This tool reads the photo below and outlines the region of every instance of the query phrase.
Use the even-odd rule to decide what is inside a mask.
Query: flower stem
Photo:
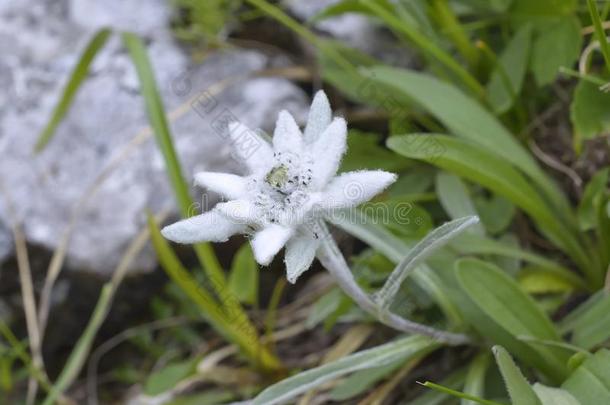
[[[451,345],[459,345],[468,343],[472,340],[466,335],[444,331],[425,325],[414,322],[382,309],[377,306],[370,296],[361,289],[356,282],[345,260],[333,238],[326,232],[327,237],[323,240],[317,253],[318,259],[333,277],[341,289],[359,305],[364,310],[386,325],[400,331],[428,336],[438,341]],[[322,223],[320,227],[326,227]]]

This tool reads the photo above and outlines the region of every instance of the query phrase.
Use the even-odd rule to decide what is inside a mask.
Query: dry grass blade
[[[372,333],[374,329],[372,325],[360,324],[350,328],[328,352],[324,356],[320,364],[327,364],[337,360],[354,352],[360,348]],[[313,399],[316,394],[316,390],[311,390],[304,395],[299,402],[298,405],[308,405]],[[328,384],[336,384],[336,381],[332,381]],[[319,388],[323,389],[330,385],[326,385]]]
[[[97,383],[97,371],[99,363],[102,357],[111,350],[120,344],[144,331],[154,331],[162,329],[180,326],[190,323],[197,322],[184,317],[174,317],[155,321],[150,323],[133,327],[125,330],[109,339],[103,343],[94,350],[88,363],[86,380],[87,390],[87,403],[90,405],[98,405]]]
[[[574,170],[551,156],[542,151],[533,139],[529,143],[530,148],[536,157],[548,166],[568,176],[575,186],[579,193],[582,191],[583,180],[580,177]]]
[[[0,178],[0,192],[4,198],[7,212],[11,221],[11,226],[14,239],[19,275],[22,297],[26,320],[26,325],[28,333],[31,353],[34,367],[39,370],[44,371],[44,365],[41,350],[41,338],[37,315],[36,314],[36,303],[30,266],[25,238],[10,196],[7,190],[4,188],[2,180]],[[34,402],[37,390],[38,384],[34,376],[30,376],[28,383],[28,391],[26,403],[31,404]]]
[[[594,25],[588,25],[590,26],[583,27],[581,30],[581,35],[590,35],[594,33],[595,29]],[[602,22],[602,28],[605,30],[610,29],[610,21],[606,21]]]
[[[419,357],[407,362],[389,381],[388,381],[377,388],[361,401],[357,405],[382,405],[386,399],[396,387],[413,369],[420,361],[422,357]]]
[[[94,311],[85,329],[69,356],[58,378],[51,391],[43,403],[45,405],[50,405],[67,390],[77,377],[86,361],[97,332],[103,323],[109,311],[113,301],[114,296],[127,271],[137,256],[144,247],[150,236],[148,226],[142,230],[130,244],[115,270],[111,281],[103,286]],[[167,216],[167,211],[158,216],[163,217]]]

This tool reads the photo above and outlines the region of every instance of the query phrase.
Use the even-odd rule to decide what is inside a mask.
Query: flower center
[[[259,187],[255,199],[255,203],[267,220],[272,223],[287,224],[294,224],[302,221],[300,209],[309,198],[309,188],[312,178],[312,159],[307,156],[297,156],[290,154],[276,152],[274,155],[275,165],[264,177]]]

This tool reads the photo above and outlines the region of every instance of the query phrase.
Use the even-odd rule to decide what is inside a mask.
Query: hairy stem
[[[334,240],[327,231],[326,237],[318,250],[317,256],[322,264],[334,278],[341,289],[359,305],[364,310],[386,325],[400,331],[428,336],[438,341],[451,345],[459,345],[471,342],[471,339],[466,335],[448,332],[436,329],[432,327],[414,322],[382,309],[373,301],[371,297],[360,288],[356,282],[344,258]],[[326,226],[322,224],[319,226]]]

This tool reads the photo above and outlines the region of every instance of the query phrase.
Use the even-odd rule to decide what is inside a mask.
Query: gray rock
[[[262,54],[251,51],[218,52],[208,57],[203,64],[195,66],[173,41],[160,18],[168,15],[165,1],[131,1],[129,7],[118,1],[103,2],[83,1],[30,1],[10,8],[0,3],[0,51],[7,57],[0,60],[0,83],[5,85],[1,100],[5,106],[0,113],[0,174],[15,203],[28,241],[54,250],[58,245],[76,204],[98,175],[148,122],[135,73],[128,56],[117,39],[110,41],[96,60],[90,76],[80,90],[72,107],[47,148],[39,155],[32,155],[33,147],[86,40],[97,27],[116,21],[120,28],[129,28],[150,36],[148,50],[167,112],[186,105],[191,111],[171,123],[175,143],[187,179],[197,170],[240,170],[240,164],[232,159],[224,131],[225,118],[231,116],[253,127],[271,131],[279,109],[289,109],[302,121],[305,117],[308,101],[301,89],[284,79],[262,78],[243,80],[210,99],[203,91],[221,80],[261,69],[274,63]],[[68,265],[73,268],[108,274],[115,267],[128,244],[145,225],[144,211],[148,207],[156,211],[167,207],[175,212],[175,204],[162,159],[154,141],[149,140],[135,150],[104,182],[88,203],[74,230],[68,249]],[[151,269],[155,257],[149,248],[138,260],[136,268]],[[0,225],[0,254],[3,238],[9,236]],[[0,207],[0,224],[8,222],[4,212]],[[138,16],[138,24],[133,25],[133,20],[123,14]],[[189,100],[194,98],[198,101],[189,107]]]
[[[154,35],[158,33],[165,33],[170,11],[167,0],[140,0],[136,1],[114,0],[70,0],[69,5],[69,18],[76,24],[88,30],[92,30],[110,26],[118,30],[132,31],[142,35]]]

